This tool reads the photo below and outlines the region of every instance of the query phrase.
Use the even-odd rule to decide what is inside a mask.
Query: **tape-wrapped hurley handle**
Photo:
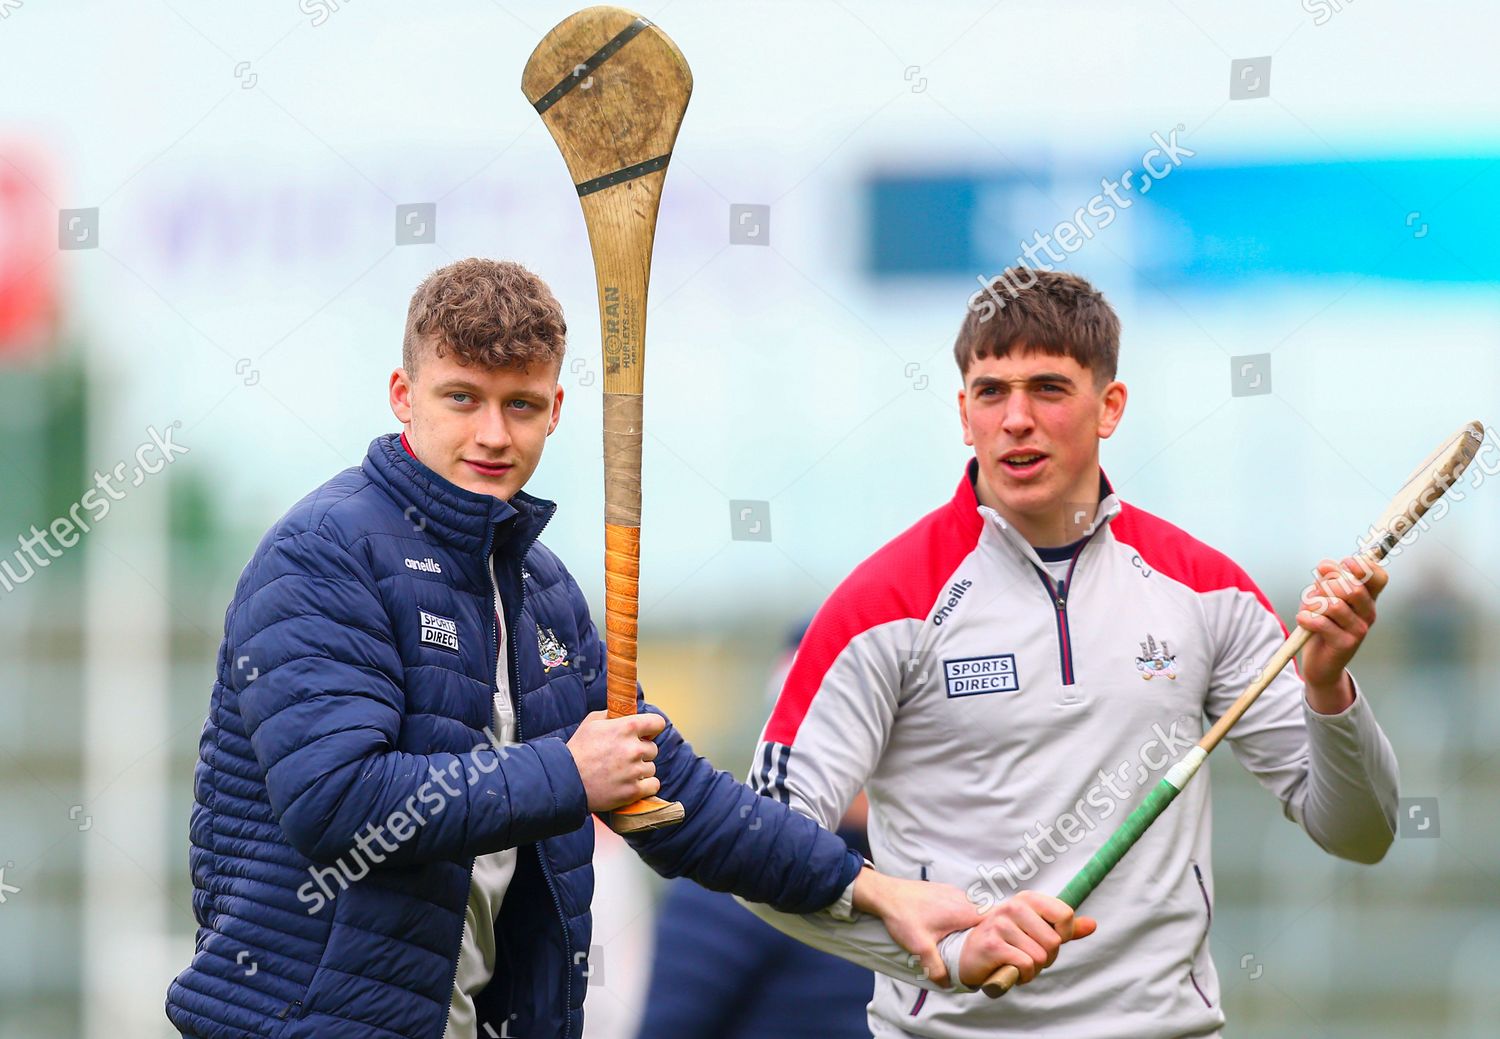
[[[612,6],[596,6],[574,13],[556,25],[535,48],[522,75],[522,90],[559,147],[579,197],[592,251],[598,298],[603,367],[605,487],[607,697],[611,717],[635,714],[640,542],[642,402],[647,290],[660,195],[670,157],[692,89],[692,75],[679,49],[656,25],[632,11]],[[683,807],[653,797],[610,813],[610,824],[619,832],[631,832],[679,822]]]

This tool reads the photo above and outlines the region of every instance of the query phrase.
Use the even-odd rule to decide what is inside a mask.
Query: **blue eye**
[[[458,398],[467,398],[471,395],[461,392],[457,392],[449,394],[450,399],[452,399],[457,403],[465,403],[465,401],[458,400]]]

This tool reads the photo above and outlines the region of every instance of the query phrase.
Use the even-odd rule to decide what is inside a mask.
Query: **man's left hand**
[[[981,922],[981,916],[963,892],[946,883],[891,877],[866,866],[855,879],[854,908],[881,918],[888,933],[904,949],[917,957],[926,976],[943,989],[953,984],[937,947],[938,942],[952,932],[974,927]]]
[[[1385,568],[1362,557],[1346,557],[1340,564],[1326,558],[1317,565],[1317,582],[1305,592],[1296,622],[1314,634],[1303,649],[1300,664],[1309,703],[1316,712],[1327,714],[1341,713],[1354,701],[1353,684],[1345,670],[1376,621],[1375,600],[1389,581]]]

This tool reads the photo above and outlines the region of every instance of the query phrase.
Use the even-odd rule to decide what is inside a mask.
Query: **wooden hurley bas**
[[[692,75],[678,47],[650,21],[622,8],[598,5],[569,16],[544,37],[526,63],[521,87],[557,143],[579,195],[593,255],[599,303],[603,358],[607,684],[610,717],[636,713],[636,682],[645,321],[650,264],[661,191],[674,142],[691,93]],[[671,825],[684,818],[681,804],[650,797],[610,813],[612,827],[622,833]]]
[[[1163,813],[1221,740],[1308,641],[1312,633],[1298,625],[1248,687],[1191,750],[1181,758],[1056,897],[1076,910],[1158,817]],[[1478,421],[1466,424],[1443,443],[1411,475],[1372,529],[1377,539],[1358,554],[1362,560],[1379,563],[1457,481],[1483,445],[1484,426]],[[985,994],[998,999],[1020,980],[1018,968],[1008,965],[993,972],[981,987]]]

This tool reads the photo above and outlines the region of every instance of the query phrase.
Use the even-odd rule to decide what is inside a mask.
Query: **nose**
[[[501,452],[511,444],[506,418],[502,407],[484,409],[481,414],[475,432],[475,441],[477,445],[492,453]]]
[[[1005,402],[1001,423],[1002,429],[1013,438],[1022,439],[1034,430],[1034,418],[1032,414],[1028,394],[1014,392],[1009,394]]]

